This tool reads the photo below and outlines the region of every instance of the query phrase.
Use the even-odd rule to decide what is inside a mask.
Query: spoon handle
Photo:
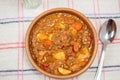
[[[95,76],[94,80],[100,80],[101,79],[102,69],[104,63],[104,59],[106,47],[106,45],[103,45],[102,53],[100,58],[100,62],[99,63],[97,72]]]

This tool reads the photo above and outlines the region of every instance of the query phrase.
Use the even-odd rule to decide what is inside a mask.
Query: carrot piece
[[[45,40],[44,45],[47,46],[51,46],[52,45],[52,41],[50,40]]]
[[[77,21],[72,24],[72,25],[75,29],[79,31],[80,29],[81,31],[82,25],[83,24],[79,21]]]
[[[87,62],[88,61],[82,61],[78,64],[80,64],[80,66],[84,66]]]
[[[77,42],[75,42],[73,46],[74,51],[76,51],[77,52],[79,48],[79,43]]]

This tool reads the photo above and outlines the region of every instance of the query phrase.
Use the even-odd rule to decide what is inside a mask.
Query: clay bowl
[[[35,18],[30,25],[28,29],[26,34],[25,45],[27,55],[29,59],[29,60],[35,69],[39,72],[44,74],[45,75],[50,76],[48,77],[58,78],[62,78],[62,79],[74,77],[79,75],[86,71],[90,66],[93,62],[95,58],[97,52],[98,44],[98,37],[93,25],[92,24],[88,18],[84,15],[81,13],[75,10],[68,8],[53,8],[55,9],[48,10],[44,12]],[[40,68],[33,59],[30,52],[30,44],[29,46],[30,36],[31,30],[33,29],[35,24],[36,24],[38,20],[52,13],[56,13],[57,12],[63,12],[72,14],[78,17],[85,22],[93,34],[93,41],[94,39],[93,43],[93,47],[92,54],[89,60],[89,61],[85,67],[79,71],[75,73],[68,75],[55,75],[47,72]]]

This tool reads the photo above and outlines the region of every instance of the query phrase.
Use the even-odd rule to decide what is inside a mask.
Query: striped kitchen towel
[[[106,53],[105,60],[103,68],[102,76],[101,80],[120,80],[120,33],[120,0],[41,0],[41,3],[39,7],[35,9],[28,9],[23,6],[25,6],[22,0],[0,0],[0,80],[55,80],[55,79],[48,77],[36,71],[31,65],[26,55],[25,48],[25,35],[27,28],[28,30],[29,25],[34,18],[41,13],[49,9],[59,7],[63,7],[72,8],[83,13],[84,14],[90,19],[98,33],[99,29],[103,22],[111,18],[115,20],[117,25],[117,34],[115,39],[112,43],[108,45]],[[96,57],[96,58],[91,66],[86,72],[79,76],[74,78],[68,79],[71,80],[93,80],[95,75],[99,59],[101,53],[101,49],[102,45],[101,44],[99,40],[99,42],[98,51]]]

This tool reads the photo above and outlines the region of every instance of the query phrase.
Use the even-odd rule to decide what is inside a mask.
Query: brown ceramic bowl
[[[60,78],[64,79],[65,78],[69,78],[77,76],[81,74],[87,70],[89,68],[93,61],[96,55],[98,44],[98,37],[93,25],[92,24],[88,18],[86,17],[81,13],[75,10],[67,8],[57,8],[49,10],[48,10],[44,12],[35,18],[30,25],[27,31],[26,36],[25,45],[26,45],[25,49],[26,48],[27,55],[31,63],[38,72],[39,70],[39,72],[44,74],[50,77],[56,78]],[[48,15],[52,13],[56,13],[57,12],[62,12],[69,13],[75,15],[85,22],[93,34],[94,43],[93,46],[93,50],[91,58],[90,57],[89,61],[85,67],[81,70],[75,73],[68,75],[57,75],[51,74],[43,70],[39,67],[37,65],[33,59],[30,52],[30,48],[29,44],[30,38],[29,40],[31,31],[34,27],[34,26],[37,22],[37,21],[43,17]]]

